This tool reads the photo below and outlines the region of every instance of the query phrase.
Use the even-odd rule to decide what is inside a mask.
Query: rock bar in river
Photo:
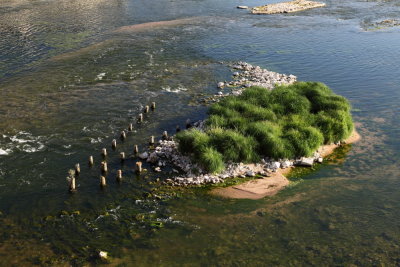
[[[296,12],[314,8],[323,7],[327,4],[324,3],[311,1],[301,0],[294,0],[296,1],[282,2],[283,3],[270,4],[253,8],[251,12],[253,13],[251,14],[266,14],[287,13]]]

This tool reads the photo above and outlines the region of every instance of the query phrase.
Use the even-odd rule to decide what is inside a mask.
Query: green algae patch
[[[350,111],[352,107],[344,97],[334,94],[331,89],[322,83],[316,82],[300,82],[287,86],[279,86],[271,91],[261,87],[251,87],[247,89],[239,96],[228,96],[210,107],[205,130],[191,129],[178,133],[179,148],[182,153],[189,155],[204,168],[211,173],[219,173],[226,162],[241,162],[248,163],[255,162],[264,157],[278,159],[287,158],[292,159],[304,156],[311,156],[321,145],[339,142],[349,137],[353,130],[353,123]]]

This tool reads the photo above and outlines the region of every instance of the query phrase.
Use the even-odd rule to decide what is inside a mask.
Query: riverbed
[[[398,18],[400,6],[396,1],[325,1],[326,7],[296,13],[256,16],[235,7],[239,5],[258,6],[277,1],[176,1],[93,0],[89,1],[39,0],[7,0],[0,4],[0,252],[1,264],[17,266],[82,264],[88,261],[95,262],[98,251],[107,251],[112,264],[123,266],[231,266],[278,265],[285,266],[318,265],[399,265],[399,190],[400,130],[400,70],[398,66],[400,27],[370,28],[376,22]],[[353,116],[362,139],[356,144],[342,147],[330,159],[314,170],[299,171],[290,176],[291,184],[276,196],[259,200],[229,200],[210,195],[209,188],[181,189],[177,191],[156,190],[162,186],[158,181],[177,175],[171,168],[160,174],[151,170],[139,176],[133,171],[135,160],[129,159],[122,166],[118,157],[121,151],[131,154],[136,143],[143,150],[152,134],[159,138],[164,130],[174,134],[176,124],[184,128],[186,119],[194,121],[205,118],[207,107],[198,103],[197,99],[218,93],[217,82],[231,79],[232,71],[226,66],[236,61],[244,61],[276,72],[295,75],[300,80],[324,81],[336,93],[347,97],[353,106]],[[154,101],[158,104],[156,110],[145,115],[144,124],[136,125],[123,144],[118,137],[147,105]],[[109,172],[107,189],[99,188],[99,167],[102,147],[109,149]],[[82,165],[76,193],[70,195],[66,178],[69,170],[78,162]],[[121,31],[129,26],[153,22],[178,21],[161,27],[132,27],[141,30]],[[124,173],[122,184],[115,181],[116,171],[121,168]],[[86,165],[89,155],[94,155],[95,165],[92,169]],[[117,150],[111,150],[111,141],[118,138]]]

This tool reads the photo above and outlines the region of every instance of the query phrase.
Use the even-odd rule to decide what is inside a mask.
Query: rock
[[[225,85],[225,83],[223,82],[218,82],[217,87],[219,88],[223,88]]]
[[[149,155],[147,152],[145,152],[140,154],[139,153],[139,158],[142,159],[147,159]]]
[[[324,158],[321,157],[317,158],[317,162],[320,163],[324,162],[323,161],[323,159]]]
[[[241,5],[236,7],[239,9],[248,9],[248,6],[244,6]]]
[[[241,178],[245,178],[246,176],[242,174],[238,176]]]
[[[281,164],[282,169],[283,168],[287,168],[293,165],[291,161],[287,160],[285,162],[284,160]]]
[[[249,171],[246,172],[246,176],[250,177],[254,177],[255,175],[254,171],[249,170]]]
[[[161,168],[160,167],[156,167],[154,170],[157,172],[161,172]]]
[[[273,169],[279,169],[281,167],[281,163],[276,161],[277,162],[272,162],[271,167]]]
[[[149,156],[148,155],[147,162],[154,163],[156,163],[158,161],[158,157],[156,152],[152,152]]]
[[[220,96],[224,95],[223,94],[223,92],[219,91],[218,94]]]
[[[98,255],[98,257],[102,260],[107,260],[108,258],[108,253],[104,251],[100,251]]]
[[[302,157],[297,163],[297,165],[301,166],[305,166],[309,167],[313,166],[314,160],[314,158],[310,157],[306,158],[308,157]]]

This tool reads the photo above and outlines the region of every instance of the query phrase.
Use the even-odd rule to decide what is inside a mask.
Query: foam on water
[[[32,153],[44,150],[46,146],[45,145],[45,137],[41,136],[35,136],[28,132],[21,131],[14,135],[9,135],[3,134],[0,140],[0,144],[4,148],[0,148],[0,155],[8,155],[13,152],[20,151],[28,153]]]
[[[183,92],[188,90],[188,89],[180,85],[178,87],[174,89],[174,88],[169,87],[171,86],[165,86],[161,87],[163,91],[174,93],[178,93]]]

